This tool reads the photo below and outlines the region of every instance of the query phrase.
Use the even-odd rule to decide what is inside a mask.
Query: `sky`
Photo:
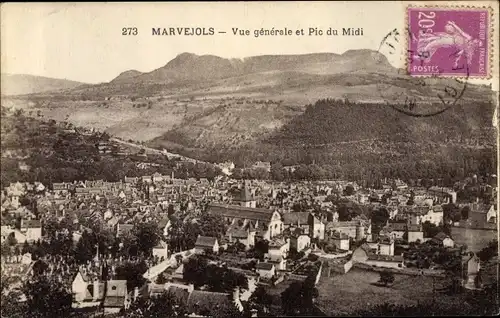
[[[1,5],[1,63],[2,73],[17,74],[28,74],[69,79],[89,83],[108,82],[124,71],[133,69],[143,72],[149,72],[164,65],[180,53],[210,54],[228,58],[242,58],[250,56],[270,54],[298,54],[322,52],[342,53],[351,49],[367,49],[378,50],[383,37],[394,29],[404,30],[406,4],[401,2],[318,2],[218,3],[205,2],[201,3],[89,3],[10,3]],[[321,29],[363,28],[364,36],[267,36],[255,38],[252,30],[273,27],[278,29],[287,28],[294,30],[311,27]],[[158,27],[214,27],[216,32],[215,36],[152,36],[152,28]],[[401,67],[404,60],[404,51],[399,46],[394,54],[383,52],[394,66]],[[122,36],[121,32],[123,27],[137,27],[138,36]],[[236,36],[232,34],[231,28],[247,29],[251,30],[250,36]],[[219,30],[228,33],[217,34]]]

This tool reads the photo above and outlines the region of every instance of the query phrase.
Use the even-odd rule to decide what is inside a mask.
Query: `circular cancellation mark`
[[[439,115],[457,104],[464,94],[467,88],[467,81],[469,77],[469,68],[467,62],[457,67],[461,67],[464,75],[462,78],[453,78],[441,75],[448,71],[438,67],[434,67],[428,75],[424,76],[411,75],[410,70],[411,67],[430,67],[425,64],[425,52],[414,52],[410,49],[406,49],[407,64],[405,65],[405,69],[398,69],[396,74],[389,74],[378,83],[376,85],[380,95],[387,105],[391,107],[395,110],[406,115],[416,117],[427,117]],[[386,56],[380,51],[385,50],[387,54],[392,55],[397,54],[397,48],[400,42],[400,34],[398,30],[394,29],[383,38],[380,44],[376,58],[381,60]],[[410,40],[414,38],[408,28],[408,35]],[[455,58],[456,52],[450,53],[450,59]]]

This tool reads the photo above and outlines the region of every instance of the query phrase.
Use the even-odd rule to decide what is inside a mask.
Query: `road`
[[[165,155],[169,158],[178,158],[181,160],[190,162],[195,163],[203,163],[210,164],[210,163],[183,156],[181,155],[169,152],[166,150],[160,150],[149,147],[134,143],[115,138],[116,137],[112,137],[109,139],[113,142],[119,143],[128,146],[136,148],[143,149],[148,153],[152,153],[161,155]]]

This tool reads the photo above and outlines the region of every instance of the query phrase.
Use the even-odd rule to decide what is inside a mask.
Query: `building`
[[[131,301],[127,291],[127,280],[109,280],[106,284],[106,292],[103,305],[105,313],[119,313],[120,311],[128,309]]]
[[[21,231],[26,237],[26,241],[31,242],[38,241],[42,236],[42,228],[40,220],[25,220],[23,219],[21,223]]]
[[[100,303],[104,298],[105,290],[105,286],[104,282],[100,281],[95,277],[91,278],[80,268],[75,275],[72,282],[72,291],[73,301],[77,303]]]
[[[286,258],[288,254],[290,248],[289,239],[284,239],[280,237],[281,238],[273,238],[269,243],[268,254],[271,256]]]
[[[334,232],[332,236],[331,237],[332,242],[333,242],[337,249],[344,250],[348,251],[350,248],[350,240],[347,234],[339,232]]]
[[[479,258],[472,252],[462,258],[462,262],[464,270],[464,275],[462,283],[465,288],[470,289],[479,289],[480,285],[478,280],[481,267]]]
[[[439,202],[440,204],[455,203],[456,203],[457,196],[457,192],[449,188],[443,187],[431,186],[427,191],[429,195],[434,199],[432,200]]]
[[[256,270],[260,277],[270,279],[276,274],[276,269],[274,264],[265,262],[258,262],[260,263],[256,264]]]
[[[370,236],[371,236],[371,225],[369,221],[359,219],[357,220],[347,221],[331,222],[327,222],[325,231],[331,236],[334,231],[345,234],[349,237],[355,239],[353,240],[359,241]]]
[[[289,213],[284,213],[283,216],[283,223],[286,229],[287,228],[291,230],[289,231],[295,231],[296,229],[300,229],[303,231],[302,233],[309,235],[310,231],[310,218],[309,220],[310,213],[308,212],[291,212]]]
[[[404,261],[403,256],[379,255],[369,255],[367,260],[364,263],[368,265],[380,267],[391,268],[401,268],[405,267],[404,265]]]
[[[251,224],[248,224],[240,226],[233,224],[228,229],[226,233],[225,237],[229,243],[234,243],[238,241],[239,242],[245,245],[246,249],[249,249],[250,247],[255,245],[255,241],[256,231]]]
[[[443,232],[441,232],[432,238],[432,242],[440,246],[452,248],[454,247],[454,242],[452,238],[451,240],[451,237]]]
[[[408,227],[406,222],[391,222],[386,226],[386,230],[393,239],[403,239]]]
[[[422,225],[419,225],[415,224],[413,225],[409,225],[408,228],[408,243],[420,241],[418,242],[424,242],[423,234]]]
[[[201,254],[205,253],[206,250],[210,250],[214,253],[218,253],[219,251],[219,244],[217,238],[204,236],[199,235],[195,244],[195,253],[197,254]]]
[[[245,179],[244,185],[240,192],[239,196],[235,197],[233,200],[234,203],[243,207],[252,208],[256,208],[256,201],[251,191],[249,182]]]
[[[443,211],[442,206],[438,205],[439,206],[432,206],[425,215],[423,215],[420,221],[421,223],[425,223],[427,221],[434,224],[438,226],[443,223]]]
[[[249,225],[256,230],[256,237],[268,240],[283,233],[284,227],[281,215],[276,211],[268,209],[243,207],[244,206],[217,204],[211,203],[208,208],[208,213],[222,216],[228,225],[233,225],[241,222],[241,226]]]
[[[160,241],[154,248],[153,246],[152,252],[153,256],[156,256],[161,259],[163,256],[163,259],[167,259],[168,257],[168,247],[167,243],[162,240],[160,240]]]
[[[394,256],[394,241],[392,238],[388,237],[381,237],[380,239],[379,237],[378,247],[379,251],[378,254],[383,255]]]
[[[311,241],[311,239],[309,235],[298,233],[300,234],[293,234],[290,238],[290,249],[294,248],[298,252],[302,251],[310,247]]]

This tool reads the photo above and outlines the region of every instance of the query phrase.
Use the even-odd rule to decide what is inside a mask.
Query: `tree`
[[[306,280],[302,282],[295,282],[291,283],[287,289],[281,293],[281,297],[283,310],[286,315],[294,316],[295,315],[308,315],[312,314],[314,310],[313,299],[318,297],[318,292],[314,285],[314,276],[309,276]]]
[[[378,233],[382,227],[386,224],[389,219],[389,213],[385,207],[381,207],[373,212],[371,218],[373,229],[372,228],[373,233]]]
[[[200,216],[199,223],[200,234],[203,236],[215,237],[219,240],[225,235],[226,231],[226,225],[222,217],[218,215],[213,215],[205,213]]]
[[[147,271],[148,267],[144,261],[139,262],[128,262],[124,263],[116,268],[116,275],[117,279],[122,280],[127,280],[127,289],[132,290],[136,287],[140,287],[144,285],[145,281],[143,274]]]
[[[57,280],[42,276],[33,281],[28,281],[23,288],[23,291],[27,299],[26,303],[31,313],[31,317],[47,318],[52,317],[68,317],[71,310],[72,298],[71,294],[67,292],[65,286]]]
[[[495,240],[490,241],[487,246],[480,250],[477,254],[477,255],[480,259],[483,262],[487,262],[489,261],[494,257],[498,255],[498,242],[495,238]]]
[[[204,285],[206,281],[205,273],[208,267],[208,263],[206,259],[201,257],[190,257],[188,263],[184,264],[183,273],[183,278],[186,282],[194,284],[195,287],[199,287]]]
[[[427,221],[423,223],[422,224],[422,228],[424,236],[424,237],[431,238],[435,236],[442,231],[441,230],[439,227],[432,223],[428,221]]]
[[[243,318],[244,314],[238,310],[238,308],[232,302],[228,301],[227,303],[215,304],[210,308],[209,316],[211,317],[224,318]]]
[[[95,237],[87,232],[88,231],[83,231],[82,235],[80,239],[77,243],[75,249],[75,257],[76,261],[80,264],[84,264],[89,261],[93,259],[97,251],[96,247],[97,245],[97,241]]]
[[[395,279],[394,274],[391,272],[387,270],[383,270],[385,271],[380,272],[380,280],[378,280],[386,286],[393,283]]]
[[[350,196],[354,194],[355,190],[354,192],[354,188],[351,184],[347,185],[344,191],[344,193],[346,196]]]
[[[470,207],[468,206],[464,206],[461,211],[460,210],[462,220],[465,220],[469,218]]]
[[[152,255],[152,248],[158,244],[161,238],[161,232],[160,228],[156,224],[152,222],[146,223],[139,223],[135,225],[132,234],[135,236],[139,252],[141,252],[145,255]]]
[[[127,317],[140,318],[162,318],[181,317],[185,317],[186,311],[185,304],[178,302],[173,294],[166,292],[162,293],[162,294],[148,298],[140,298],[132,304],[126,315]]]
[[[13,233],[12,232],[9,236],[8,234],[7,241],[6,239],[7,246],[12,247],[16,245],[17,245],[18,242]]]
[[[254,292],[249,299],[249,302],[256,306],[259,312],[263,313],[267,313],[268,312],[273,300],[271,295],[269,295],[263,286],[258,286]]]
[[[167,280],[164,274],[162,273],[160,273],[157,278],[155,282],[157,284],[163,285],[168,282],[167,281]]]

